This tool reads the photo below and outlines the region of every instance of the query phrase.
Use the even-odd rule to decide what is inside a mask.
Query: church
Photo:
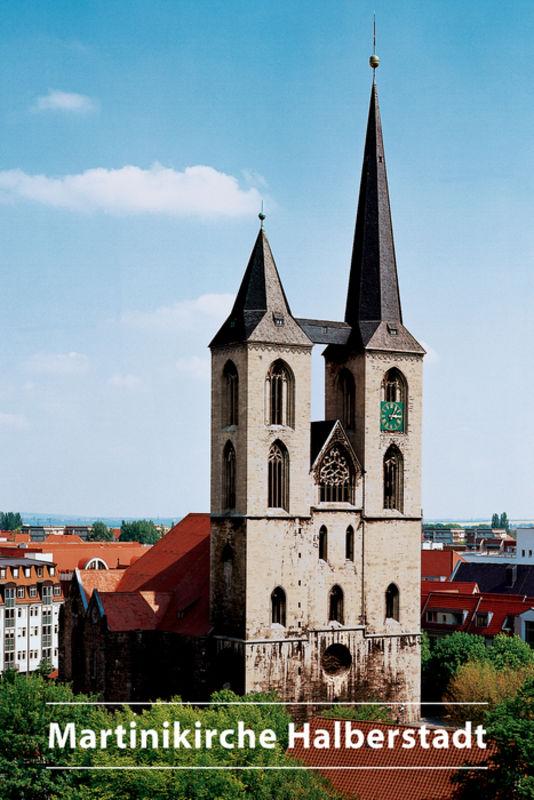
[[[373,75],[379,60],[372,56],[373,77],[344,320],[294,318],[260,215],[260,228],[230,315],[212,340],[211,449],[211,514],[188,516],[112,585],[91,582],[92,596],[84,591],[79,575],[74,577],[63,620],[63,673],[82,691],[99,691],[113,699],[148,699],[160,690],[196,699],[224,685],[240,693],[274,691],[288,703],[379,700],[411,704],[400,713],[406,718],[417,716],[420,693],[420,600],[422,347],[403,324],[377,87]],[[324,421],[311,421],[311,353],[314,345],[325,345]],[[105,677],[111,651],[121,680]],[[153,674],[145,648],[162,655]],[[149,568],[158,552],[163,559],[148,582]],[[172,582],[163,556],[172,551]],[[165,586],[158,585],[157,574],[166,576]],[[133,608],[143,608],[137,622]],[[188,535],[194,518],[195,535]]]

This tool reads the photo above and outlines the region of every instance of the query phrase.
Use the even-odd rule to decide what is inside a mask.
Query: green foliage
[[[352,706],[342,706],[338,705],[321,712],[322,717],[330,719],[336,719],[360,721],[377,721],[386,723],[390,723],[394,721],[390,713],[390,709],[386,706],[375,704],[370,705]]]
[[[492,516],[491,526],[494,530],[500,527],[500,518],[498,513],[494,513]]]
[[[462,632],[455,632],[449,635],[438,639],[432,648],[431,657],[426,663],[424,671],[425,682],[432,700],[440,700],[444,693],[449,683],[461,665],[471,660],[479,660],[484,658],[486,649],[483,637]]]
[[[88,538],[88,541],[113,541],[114,537],[112,531],[106,526],[104,522],[100,521],[95,521],[92,526],[87,538]]]
[[[429,635],[423,630],[421,637],[421,660],[422,670],[425,671],[426,670],[432,656]]]
[[[159,539],[161,535],[154,523],[150,520],[138,520],[127,522],[122,520],[121,528],[120,541],[136,541],[145,544],[153,544]]]
[[[456,797],[466,800],[477,796],[486,800],[534,800],[534,678],[529,678],[514,697],[499,704],[486,716],[485,725],[489,739],[494,743],[496,751],[491,757],[489,762],[490,770],[459,774],[455,779],[458,784]]]
[[[0,512],[0,530],[13,531],[21,529],[23,522],[20,513],[16,512]]]
[[[499,634],[494,639],[491,645],[486,650],[486,659],[498,669],[510,668],[515,669],[530,665],[534,665],[534,650],[518,636],[508,636],[504,634]]]
[[[111,711],[101,706],[47,706],[47,702],[88,700],[80,695],[74,695],[68,686],[57,684],[38,675],[28,677],[9,671],[0,680],[0,783],[2,800],[160,800],[243,800],[248,797],[257,800],[326,800],[332,796],[321,777],[309,771],[241,770],[197,770],[191,768],[234,765],[261,766],[288,766],[296,764],[285,755],[289,717],[284,706],[230,705],[226,703],[243,699],[227,690],[211,697],[222,705],[194,708],[190,706],[156,704],[138,714],[126,707]],[[176,720],[184,727],[193,729],[196,721],[200,721],[203,729],[212,728],[219,730],[235,728],[239,719],[256,732],[269,728],[274,729],[278,739],[275,749],[226,750],[216,741],[211,749],[120,749],[112,737],[106,750],[48,748],[48,725],[54,720],[62,726],[71,721],[80,729],[115,729],[120,723],[129,731],[131,722],[137,723],[137,729],[150,728],[160,731],[167,720],[172,724]],[[178,766],[187,768],[178,770],[115,770],[51,771],[45,768],[53,765],[84,766]],[[273,700],[271,695],[253,695],[250,700]]]
[[[503,512],[500,517],[499,526],[499,527],[508,531],[509,529],[509,520],[506,512]]]

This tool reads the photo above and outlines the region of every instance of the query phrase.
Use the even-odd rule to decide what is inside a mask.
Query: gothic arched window
[[[354,530],[352,526],[349,526],[346,531],[345,538],[345,559],[347,560],[354,561]]]
[[[326,526],[321,526],[319,533],[319,559],[324,561],[328,561],[328,535]]]
[[[343,591],[339,585],[335,585],[331,590],[329,596],[329,621],[336,621],[343,624],[344,620],[343,595]]]
[[[280,587],[276,587],[271,595],[271,620],[273,624],[279,624],[285,627],[286,623],[286,595],[284,590]]]
[[[346,429],[353,430],[355,426],[355,384],[353,375],[348,369],[344,368],[339,371],[337,380],[338,396],[338,413],[341,421]]]
[[[342,446],[335,444],[328,450],[322,461],[319,472],[320,502],[337,502],[354,503],[354,468],[351,460]]]
[[[394,445],[390,445],[384,456],[383,469],[384,509],[392,509],[403,512],[404,477],[403,475],[404,469],[403,458],[399,449]]]
[[[279,508],[289,511],[289,455],[286,447],[282,442],[277,441],[272,444],[269,452],[268,461],[268,508]]]
[[[266,424],[294,427],[294,397],[295,391],[293,374],[288,365],[283,360],[277,360],[271,366],[267,374],[265,386],[265,408]]]
[[[403,433],[407,431],[407,399],[408,395],[406,378],[397,368],[392,368],[386,372],[382,381],[381,391],[382,409],[390,417],[383,420],[384,427],[381,429],[394,432]],[[384,404],[394,404],[394,406],[386,405],[384,410]]]
[[[223,427],[238,425],[239,380],[237,369],[232,360],[226,362],[223,371],[223,391],[222,395],[223,403]]]
[[[397,586],[392,582],[388,587],[385,594],[386,610],[386,618],[394,619],[398,621],[399,619],[399,591]]]
[[[236,455],[234,447],[229,440],[224,447],[223,456],[223,506],[225,510],[234,510],[236,503]]]

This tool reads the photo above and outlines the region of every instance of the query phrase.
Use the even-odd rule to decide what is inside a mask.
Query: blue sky
[[[370,86],[369,53],[372,14],[376,9],[381,63],[378,78],[405,322],[426,345],[423,503],[426,517],[475,517],[506,509],[512,517],[534,516],[534,456],[530,406],[534,395],[533,343],[534,5],[530,2],[344,2],[338,0],[159,2],[3,2],[0,47],[0,285],[1,289],[0,508],[53,513],[171,516],[208,508],[209,368],[207,345],[236,291],[256,234],[258,203],[265,199],[268,235],[295,315],[342,318]],[[320,418],[320,355],[316,356],[315,417]]]

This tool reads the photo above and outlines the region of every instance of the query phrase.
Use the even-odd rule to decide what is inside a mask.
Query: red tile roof
[[[30,552],[39,553],[52,553],[53,559],[60,572],[69,572],[75,569],[84,569],[92,558],[98,558],[104,561],[110,569],[125,568],[131,564],[133,559],[146,553],[150,546],[144,545],[137,542],[78,542],[78,536],[55,536],[53,541],[27,543],[27,547],[21,548],[18,554]],[[10,552],[17,548],[17,543],[0,542],[0,549],[11,548]]]
[[[125,571],[121,569],[115,570],[84,570],[79,572],[79,577],[86,594],[88,600],[89,600],[95,588],[103,592],[111,592],[115,590]]]
[[[463,559],[453,550],[421,550],[421,570],[422,578],[440,577],[449,580],[457,563]]]
[[[468,594],[475,594],[479,592],[479,588],[476,582],[435,581],[425,580],[421,580],[421,592],[423,596],[435,591]]]
[[[209,630],[209,568],[210,514],[193,514],[188,515],[123,572],[118,584],[107,592],[97,591],[111,630],[128,630],[152,628],[189,635],[205,635]],[[84,574],[83,581],[84,587],[88,584]]]
[[[318,767],[320,772],[330,781],[336,791],[345,796],[366,800],[449,800],[453,795],[452,777],[455,773],[454,767],[462,766],[468,761],[472,764],[483,765],[489,755],[494,752],[490,744],[485,751],[474,746],[471,750],[462,750],[452,747],[445,749],[425,749],[417,746],[412,749],[404,749],[400,747],[375,749],[365,746],[359,749],[334,748],[316,749],[312,747],[306,750],[301,743],[288,753],[307,766]],[[387,738],[387,731],[418,727],[384,723],[359,721],[351,723],[365,734],[372,730],[381,730]],[[327,729],[333,738],[334,720],[318,717],[311,720],[310,725],[312,731],[320,728]],[[340,766],[359,767],[371,767],[375,769],[331,769]],[[428,769],[405,769],[421,765]],[[393,765],[404,769],[389,769]]]
[[[508,625],[503,629],[504,624],[508,617],[515,617],[534,606],[534,599],[519,595],[507,595],[501,596],[483,592],[479,594],[442,592],[438,589],[422,597],[422,626],[426,631],[448,633],[452,631],[462,631],[492,637],[500,633],[513,633],[513,628]],[[449,624],[427,621],[426,616],[427,612],[432,610],[446,612],[464,612],[464,617],[461,623]],[[488,613],[488,625],[477,624],[477,615]]]

